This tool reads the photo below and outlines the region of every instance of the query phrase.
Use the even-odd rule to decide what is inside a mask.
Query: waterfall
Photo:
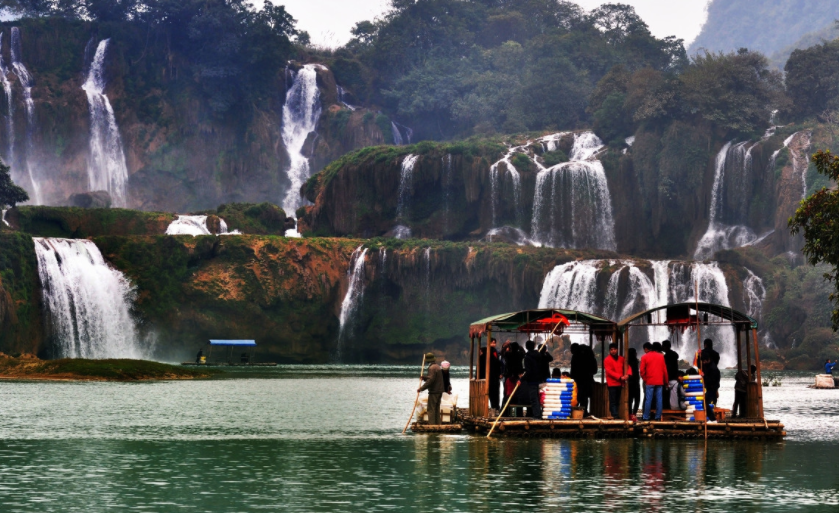
[[[179,215],[168,225],[165,235],[190,235],[194,236],[207,235],[212,235],[206,224],[208,215]]]
[[[406,239],[411,237],[411,230],[403,223],[407,223],[406,217],[409,206],[409,201],[412,194],[413,186],[413,172],[419,157],[418,155],[410,154],[405,156],[401,165],[400,180],[398,189],[397,208],[397,222],[400,223],[394,230],[395,238]]]
[[[361,304],[363,298],[365,274],[365,260],[368,249],[363,248],[363,244],[354,250],[347,273],[349,280],[347,291],[342,301],[339,317],[339,334],[338,341],[335,353],[335,359],[340,361],[342,356],[343,344],[348,323]]]
[[[351,111],[355,111],[357,107],[350,104],[345,101],[345,89],[341,86],[337,84],[337,90],[338,98],[339,102]]]
[[[392,131],[393,137],[393,144],[399,146],[404,145],[404,141],[401,135],[397,126],[394,122],[391,122]]]
[[[726,143],[715,158],[715,172],[711,198],[708,228],[699,241],[694,254],[694,259],[709,259],[718,251],[744,246],[754,242],[759,236],[743,222],[748,218],[748,203],[740,200],[748,195],[745,188],[752,183],[752,152],[754,145],[748,147],[749,141],[736,144]],[[725,198],[727,188],[735,198],[740,199],[733,201],[733,207],[727,209]],[[731,169],[732,175],[726,175],[726,169]],[[770,160],[774,162],[775,154]]]
[[[430,312],[431,294],[430,290],[431,286],[431,248],[427,247],[423,253],[423,258],[425,270],[425,301],[426,311]]]
[[[571,160],[540,171],[537,175],[531,226],[531,236],[533,240],[550,247],[616,249],[611,199],[603,165],[593,157],[603,146],[602,141],[590,132],[575,135],[574,144],[569,156]]]
[[[451,204],[453,184],[452,155],[448,153],[443,159],[443,183],[445,203],[444,214],[444,235],[448,235],[450,228],[450,222]]]
[[[518,153],[524,154],[525,145],[511,148],[506,155],[492,165],[490,169],[490,175],[492,206],[492,225],[494,229],[498,226],[497,217],[498,202],[500,202],[501,186],[501,172],[498,166],[502,163],[505,165],[506,175],[510,177],[513,189],[515,209],[518,217],[521,209],[521,177],[519,172],[510,160],[512,156]]]
[[[394,144],[397,145],[411,144],[412,142],[413,130],[410,128],[400,124],[392,121],[391,124],[392,127]],[[402,134],[404,130],[404,138]]]
[[[297,209],[304,203],[299,194],[303,183],[310,177],[310,168],[309,157],[303,153],[305,144],[310,134],[316,130],[321,113],[320,93],[317,84],[317,70],[325,68],[317,64],[306,64],[295,74],[291,88],[287,91],[285,103],[282,112],[282,138],[290,160],[289,167],[287,174],[290,184],[282,204],[286,214],[295,218]],[[287,230],[286,236],[300,236],[296,229]]]
[[[88,168],[88,187],[90,191],[106,190],[110,193],[114,206],[121,207],[126,206],[126,191],[128,172],[120,134],[112,106],[105,92],[106,82],[104,65],[106,53],[110,39],[105,39],[99,42],[86,79],[82,87],[87,96],[90,118],[90,130]]]
[[[243,234],[240,230],[236,229],[232,231],[228,231],[228,226],[224,219],[219,218],[219,235],[241,235]],[[206,222],[205,225],[206,227]]]
[[[14,106],[11,82],[9,81],[8,76],[10,71],[3,54],[3,33],[0,31],[0,78],[6,98],[7,106],[7,117],[6,121],[7,141],[7,148],[6,161],[10,167],[16,165],[14,155],[15,136],[14,129]]]
[[[12,227],[11,226],[6,219],[6,215],[9,209],[5,208],[0,212],[0,220],[2,220],[2,223],[8,227]]]
[[[725,276],[717,263],[625,260],[585,260],[558,265],[545,276],[540,296],[539,308],[559,308],[577,310],[613,319],[617,321],[639,312],[672,303],[692,302],[696,300],[696,291],[698,283],[699,301],[730,306],[729,291]],[[672,336],[666,326],[650,327],[644,329],[645,336],[640,338],[636,334],[633,338],[633,346],[642,341],[660,341],[670,338],[684,359],[689,361],[696,347],[695,331]],[[737,362],[732,329],[727,326],[715,327],[702,327],[702,336],[713,339],[718,350],[724,355],[722,362],[726,367]],[[744,283],[744,287],[751,287],[757,298],[763,297],[760,292],[763,283]],[[747,311],[759,313],[761,301],[747,300]],[[652,277],[641,268],[646,261],[652,268]],[[598,279],[603,273],[611,273],[608,279]]]
[[[11,27],[11,47],[12,69],[22,86],[27,123],[26,128],[26,148],[25,168],[31,187],[32,196],[31,200],[33,204],[40,205],[42,201],[39,184],[34,177],[31,160],[34,152],[33,138],[36,122],[34,108],[34,102],[31,96],[31,92],[34,82],[30,74],[22,61],[22,48],[20,36],[20,31],[18,27]]]
[[[802,185],[802,199],[805,199],[807,194],[807,183],[806,178],[809,165],[809,161],[806,154],[806,148],[810,146],[812,132],[804,132],[806,139],[804,152],[805,154],[803,158],[794,154],[791,148],[789,149],[792,162],[793,170],[793,174],[800,174]],[[796,132],[784,141],[784,147],[788,148],[794,137],[803,132]]]
[[[590,313],[598,313],[599,309],[597,302],[597,286],[596,277],[600,269],[601,261],[593,260],[586,260],[572,262],[557,266],[549,272],[543,283],[543,287],[540,295],[539,308],[559,308],[575,310]]]
[[[743,282],[744,292],[744,301],[746,305],[746,313],[754,319],[760,321],[762,314],[762,306],[766,295],[766,291],[761,278],[756,275],[750,270],[746,269],[748,276]]]
[[[44,304],[51,323],[52,333],[57,345],[57,356],[67,358],[143,358],[144,352],[139,346],[136,329],[131,313],[132,305],[136,295],[135,288],[124,275],[107,264],[95,244],[91,241],[47,238],[34,238]]]

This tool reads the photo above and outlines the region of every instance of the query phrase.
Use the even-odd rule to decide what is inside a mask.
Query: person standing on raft
[[[442,395],[445,390],[444,380],[442,370],[440,366],[436,364],[434,353],[426,353],[426,362],[430,362],[428,369],[428,374],[421,378],[426,382],[416,391],[419,393],[428,389],[428,403],[427,407],[429,424],[434,425],[438,425],[442,424],[442,419],[440,407]]]
[[[615,343],[610,343],[609,348],[609,355],[604,359],[603,366],[605,371],[608,389],[609,399],[609,408],[612,418],[617,419],[621,392],[623,383],[627,381],[628,377],[632,373],[632,369],[628,368],[628,374],[623,374],[624,358],[618,355],[618,345]]]

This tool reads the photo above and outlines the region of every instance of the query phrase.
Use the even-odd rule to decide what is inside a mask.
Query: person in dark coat
[[[549,362],[553,360],[552,356],[545,350],[545,346],[541,346],[540,351],[536,350],[535,342],[529,339],[526,343],[527,352],[524,359],[524,367],[525,373],[522,381],[527,387],[531,405],[530,412],[530,416],[535,419],[541,419],[542,416],[539,385],[545,382],[549,376],[545,371],[545,362]]]
[[[721,375],[716,363],[712,360],[713,356],[709,353],[707,356],[703,355],[702,365],[703,375],[703,379],[705,390],[705,406],[706,416],[709,411],[709,404],[716,405],[718,397],[718,391],[720,387]],[[716,420],[711,417],[706,420]]]
[[[448,394],[452,395],[452,389],[450,375],[450,362],[444,360],[441,364],[441,369],[443,377],[444,385],[444,391]]]
[[[504,393],[503,404],[506,404],[521,376],[524,371],[523,364],[524,352],[521,347],[517,342],[510,342],[509,344],[505,343],[502,353],[502,358],[503,368],[502,372],[504,388]],[[509,413],[515,416],[520,416],[519,408],[514,408]],[[515,397],[512,402],[516,404],[523,404]],[[520,387],[515,396],[519,396],[522,392],[522,387]]]
[[[430,362],[428,369],[428,373],[421,378],[426,382],[418,389],[418,393],[423,391],[428,390],[428,405],[427,410],[428,412],[429,424],[434,425],[442,424],[442,419],[440,407],[442,395],[445,390],[445,385],[441,367],[435,363],[435,357],[433,353],[426,353],[426,362]]]
[[[679,388],[679,383],[678,379],[679,373],[679,355],[671,349],[671,342],[665,339],[662,344],[664,358],[669,380],[667,393],[665,393],[663,400],[665,409],[679,409],[679,398],[678,394]]]
[[[627,381],[628,385],[629,414],[636,417],[640,403],[640,385],[639,360],[637,356],[637,352],[635,348],[629,348],[627,354],[627,363],[631,371],[630,375]]]
[[[571,356],[570,369],[571,378],[575,381],[577,389],[577,406],[587,412],[588,403],[588,399],[590,395],[589,380],[586,374],[587,362],[587,357],[583,350],[584,346],[574,343],[570,347]]]
[[[203,351],[204,350],[200,349],[199,350],[196,357],[196,364],[201,364],[201,359],[203,356]]]
[[[710,339],[705,339],[703,345],[704,343],[704,347],[701,353],[702,360],[707,356],[710,361],[715,365],[718,366],[720,361],[720,354],[713,349],[713,341]]]
[[[497,341],[493,338],[490,342],[490,370],[488,383],[489,385],[489,397],[491,409],[499,409],[499,400],[501,369],[501,364],[497,348]],[[486,348],[482,348],[479,354],[479,379],[485,379],[486,355]]]

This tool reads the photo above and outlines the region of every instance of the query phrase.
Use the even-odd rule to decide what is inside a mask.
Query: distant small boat
[[[208,355],[203,357],[203,350],[199,351],[198,356],[194,362],[181,362],[185,366],[211,367],[230,366],[265,367],[274,367],[279,364],[271,362],[254,363],[255,350],[257,345],[255,340],[210,340]],[[212,360],[213,347],[225,347],[229,349],[221,359]],[[239,353],[238,358],[234,352],[234,348],[244,348],[245,352]]]

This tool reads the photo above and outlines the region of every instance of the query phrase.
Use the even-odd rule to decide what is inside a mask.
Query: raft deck
[[[182,362],[181,365],[184,366],[207,367],[221,367],[232,366],[255,367],[275,367],[279,364],[275,363],[237,363],[233,362],[231,363],[225,362],[205,363],[201,364],[193,362]]]
[[[705,435],[705,423],[693,421],[633,421],[597,419],[567,420],[540,420],[517,417],[504,417],[499,422],[492,436],[527,438],[684,438],[703,439]],[[776,420],[750,419],[729,419],[721,422],[711,422],[707,424],[707,435],[709,439],[748,440],[779,440],[786,436],[783,424]],[[470,416],[467,409],[460,409],[459,414],[459,421],[470,433],[486,435],[491,428],[495,418]]]

